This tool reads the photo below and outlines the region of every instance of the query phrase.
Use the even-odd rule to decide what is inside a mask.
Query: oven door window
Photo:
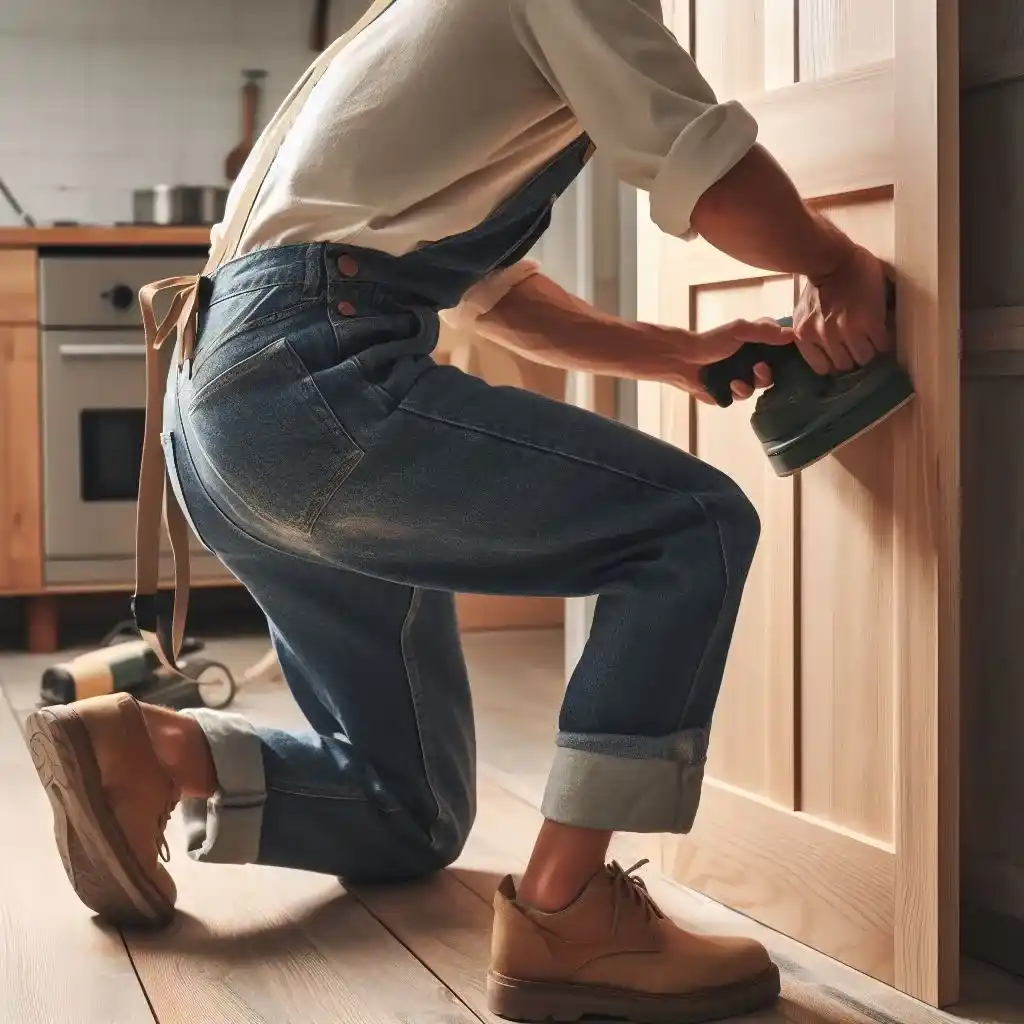
[[[81,498],[83,502],[137,502],[145,421],[145,409],[85,409],[80,412],[80,464]]]

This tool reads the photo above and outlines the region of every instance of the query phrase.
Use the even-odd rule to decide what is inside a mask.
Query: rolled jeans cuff
[[[240,715],[201,708],[183,712],[197,721],[209,745],[217,778],[217,792],[210,798],[184,798],[182,806],[189,855],[200,862],[246,864],[258,860],[264,807],[266,800],[266,787],[261,742],[251,724]]]
[[[541,807],[544,818],[563,824],[599,830],[645,833],[687,833],[692,828],[699,804],[707,752],[708,735],[704,730],[687,730],[667,736],[655,737],[559,733],[558,746]]]

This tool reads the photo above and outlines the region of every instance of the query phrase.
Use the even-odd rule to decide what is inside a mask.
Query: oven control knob
[[[132,288],[126,285],[119,284],[114,286],[109,290],[103,293],[101,297],[109,301],[115,309],[122,310],[128,309],[133,303],[135,298],[135,294]]]

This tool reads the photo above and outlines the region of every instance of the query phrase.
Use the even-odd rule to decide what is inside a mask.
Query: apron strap
[[[314,88],[333,61],[348,44],[392,5],[395,0],[377,0],[353,27],[318,56],[281,105],[257,141],[240,174],[241,189],[229,200],[220,235],[214,240],[202,275],[171,278],[144,286],[139,296],[146,339],[147,399],[136,525],[136,585],[132,606],[137,627],[165,667],[181,676],[177,661],[183,643],[190,588],[189,529],[183,512],[169,484],[162,443],[164,394],[176,350],[179,356],[176,371],[191,360],[196,337],[200,280],[235,258],[258,195],[283,141]],[[161,517],[169,535],[174,561],[174,597],[159,594]],[[170,295],[169,311],[158,321],[154,304],[160,295]],[[176,336],[176,345],[168,343],[173,332]]]

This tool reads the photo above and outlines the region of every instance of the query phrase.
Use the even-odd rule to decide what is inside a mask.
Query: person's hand
[[[751,342],[782,346],[793,343],[796,339],[792,329],[783,327],[770,318],[756,321],[737,320],[704,332],[684,332],[687,336],[680,348],[680,361],[674,368],[669,382],[688,392],[704,404],[715,405],[714,399],[708,394],[700,380],[700,369],[733,355],[744,344]],[[769,365],[762,362],[754,367],[754,387],[739,379],[731,383],[732,393],[737,400],[749,399],[757,390],[771,387],[772,375]]]
[[[834,272],[815,282],[807,282],[797,306],[793,321],[799,349],[807,363],[819,374],[850,370],[867,364],[878,354],[891,346],[886,319],[886,266],[865,249],[854,245],[847,257]]]

